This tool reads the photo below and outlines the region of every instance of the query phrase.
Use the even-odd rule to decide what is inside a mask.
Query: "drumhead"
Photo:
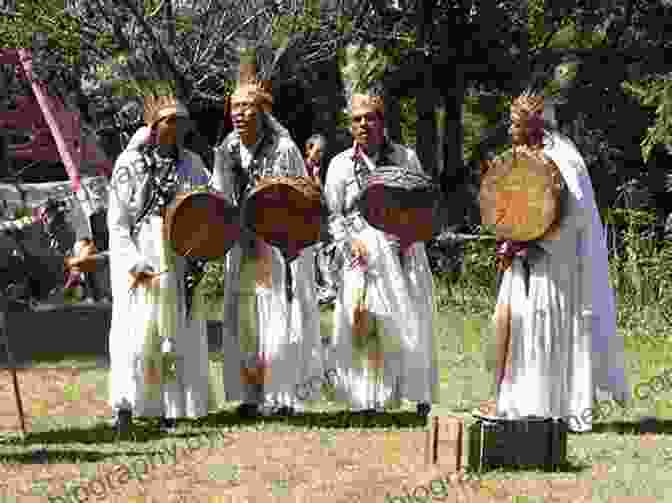
[[[273,246],[283,249],[291,248],[297,251],[320,241],[322,229],[326,223],[328,214],[321,188],[312,180],[306,177],[266,177],[245,197],[243,208],[243,224],[265,241]]]
[[[396,235],[405,245],[419,241],[429,241],[439,227],[438,216],[438,205],[440,194],[438,188],[429,175],[405,170],[396,166],[381,166],[367,177],[364,189],[360,194],[357,203],[360,213],[371,226],[388,234]]]
[[[225,256],[240,238],[240,214],[238,209],[229,203],[223,194],[214,192],[179,193],[174,203],[167,209],[164,221],[164,228],[168,238],[172,243],[175,251],[178,255],[212,259]]]
[[[542,237],[551,229],[561,216],[563,200],[566,196],[566,186],[557,165],[542,152],[531,152],[522,148],[516,150],[516,155],[510,150],[489,163],[481,184],[480,195],[481,219],[483,224],[493,226],[498,239],[508,239],[516,241],[533,241]]]

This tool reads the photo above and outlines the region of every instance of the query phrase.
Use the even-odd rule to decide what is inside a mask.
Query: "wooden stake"
[[[426,431],[425,459],[426,466],[432,464],[432,455],[431,457],[432,449],[432,440],[433,436],[432,433],[433,429],[433,425],[434,424],[430,423]]]
[[[2,300],[2,312],[0,312],[1,321],[0,322],[0,343],[3,343],[7,357],[8,364],[11,371],[15,396],[22,434],[22,438],[25,439],[26,435],[25,420],[20,393],[15,362],[10,349],[8,331],[8,302],[4,297]]]
[[[426,442],[426,464],[444,464],[446,461],[446,449],[450,450],[454,449],[455,458],[454,459],[456,471],[460,471],[462,467],[463,444],[464,434],[464,423],[461,418],[453,416],[447,416],[441,421],[445,438],[441,436],[438,417],[434,417],[427,431]],[[440,445],[444,445],[443,450],[440,454]],[[453,430],[455,425],[458,431]]]
[[[456,471],[460,471],[462,466],[462,458],[463,440],[464,424],[461,419],[458,424],[458,435],[457,439],[456,460]]]
[[[439,420],[436,415],[433,419],[433,427],[434,433],[433,437],[432,454],[433,464],[437,464],[438,460],[438,448],[439,426]]]

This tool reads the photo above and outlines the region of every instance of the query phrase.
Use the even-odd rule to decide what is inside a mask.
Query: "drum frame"
[[[212,259],[224,257],[240,238],[241,229],[240,222],[240,213],[238,208],[230,204],[226,198],[221,192],[210,191],[208,192],[182,192],[178,193],[175,200],[166,210],[164,216],[164,231],[166,238],[170,241],[176,253],[181,256],[190,256],[200,258]],[[198,237],[208,235],[209,239],[203,239],[198,242],[205,242],[201,247],[194,246],[188,247],[175,241],[180,237],[175,235],[175,221],[181,217],[180,210],[184,204],[188,204],[190,199],[200,198],[204,196],[209,196],[208,210],[209,216],[214,216],[215,222],[200,223],[197,233],[193,227],[189,235],[192,239],[195,233]],[[221,203],[221,207],[215,207],[216,212],[212,213],[213,197]],[[206,244],[219,236],[224,238],[214,244]],[[221,229],[219,233],[215,232],[217,228]],[[200,211],[205,211],[201,206]]]
[[[322,226],[326,224],[328,215],[326,204],[320,187],[307,177],[296,177],[301,179],[300,183],[310,184],[312,189],[319,192],[319,199],[315,200],[308,199],[305,194],[294,184],[290,183],[291,177],[266,177],[245,197],[242,213],[243,225],[269,244],[275,247],[285,250],[291,248],[297,253],[302,249],[320,242]],[[274,201],[270,206],[262,201]],[[319,219],[319,225],[315,226],[315,219]],[[280,219],[279,214],[286,217]]]
[[[517,147],[499,156],[493,161],[483,161],[487,167],[484,171],[479,192],[481,221],[486,226],[493,226],[498,239],[529,242],[542,238],[555,228],[563,215],[566,193],[566,184],[557,164],[542,151],[532,151],[524,147]],[[537,163],[534,169],[538,177],[543,168],[552,170],[551,176],[554,183],[546,188],[546,194],[550,190],[556,203],[549,209],[544,207],[543,214],[546,220],[540,221],[527,219],[527,225],[525,229],[510,223],[504,223],[499,213],[501,202],[516,196],[512,190],[501,189],[502,180],[509,176],[515,170],[521,169],[518,162]],[[535,177],[533,172],[529,178]],[[501,192],[499,202],[497,196]],[[548,215],[554,215],[551,220]],[[545,167],[541,168],[542,163]]]

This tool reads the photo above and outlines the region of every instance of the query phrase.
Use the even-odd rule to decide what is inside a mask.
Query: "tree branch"
[[[625,18],[623,22],[617,30],[614,30],[613,34],[607,34],[609,38],[614,37],[614,40],[608,40],[608,45],[611,50],[615,49],[628,27],[631,23],[634,12],[634,0],[628,0],[626,7]]]
[[[166,49],[161,42],[156,36],[142,14],[134,4],[129,0],[120,0],[131,12],[142,28],[146,35],[150,40],[152,44],[158,51],[158,55],[161,61],[171,72],[178,87],[177,93],[182,99],[186,95],[187,89],[187,85],[183,75],[179,72]]]

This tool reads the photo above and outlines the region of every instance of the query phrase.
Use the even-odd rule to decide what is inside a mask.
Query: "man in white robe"
[[[588,431],[592,428],[593,402],[597,388],[608,393],[618,402],[629,398],[624,371],[623,340],[616,333],[614,293],[608,281],[608,261],[605,238],[589,175],[582,157],[569,139],[555,132],[544,131],[542,97],[528,94],[517,99],[511,107],[511,134],[514,145],[548,156],[558,166],[569,191],[561,221],[543,237],[534,242],[535,253],[528,253],[528,259],[509,254],[498,294],[496,317],[499,333],[510,333],[508,343],[499,341],[500,352],[498,360],[496,414],[512,418],[534,416],[564,418],[572,431]],[[500,256],[505,256],[503,245],[499,243]]]
[[[327,173],[325,191],[330,213],[330,230],[342,261],[334,317],[334,333],[327,367],[338,372],[336,387],[337,399],[350,401],[352,411],[371,412],[399,405],[401,399],[416,401],[418,415],[428,416],[432,404],[438,401],[438,372],[434,338],[434,311],[433,282],[424,244],[419,242],[412,244],[405,250],[400,250],[397,239],[370,226],[357,211],[355,202],[364,185],[366,173],[381,165],[396,165],[402,169],[423,172],[415,151],[389,141],[384,135],[384,108],[381,93],[353,95],[351,113],[354,147],[339,154],[331,161]],[[361,316],[363,308],[368,314],[371,333],[357,335],[354,326],[355,316]],[[366,280],[367,286],[363,304],[360,298]]]
[[[108,214],[110,267],[113,297],[113,309],[109,345],[111,363],[109,404],[114,408],[119,432],[124,434],[130,428],[132,415],[162,417],[163,426],[173,429],[176,418],[206,416],[208,411],[208,350],[206,321],[192,321],[188,311],[190,290],[185,286],[193,264],[183,257],[176,256],[163,234],[163,211],[174,199],[176,193],[207,184],[209,177],[201,158],[183,147],[189,117],[187,109],[170,95],[146,99],[145,118],[149,135],[132,148],[127,148],[117,159],[110,184]]]
[[[238,413],[245,417],[274,414],[289,415],[300,412],[307,397],[302,391],[304,383],[312,377],[321,375],[319,317],[316,297],[313,247],[304,248],[288,267],[280,251],[247,231],[242,240],[226,256],[226,304],[223,318],[224,380],[227,400],[241,400]],[[231,203],[238,206],[243,204],[245,196],[261,178],[269,176],[306,176],[307,172],[301,153],[286,130],[271,114],[272,96],[256,82],[241,81],[238,88],[230,99],[234,130],[215,150],[213,188],[223,192]],[[287,294],[287,274],[291,274],[291,301]],[[241,385],[233,382],[237,377]]]

